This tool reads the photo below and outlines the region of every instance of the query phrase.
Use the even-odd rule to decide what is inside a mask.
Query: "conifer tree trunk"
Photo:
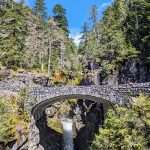
[[[63,39],[61,46],[61,53],[60,51],[61,59],[60,57],[61,61],[61,68],[65,67],[64,66],[64,57],[65,45],[64,41]]]
[[[48,55],[48,75],[51,75],[51,68],[50,70],[51,65],[51,61],[52,47],[52,37],[49,42]]]
[[[40,60],[41,72],[45,71],[44,70],[43,57],[43,52],[41,50],[40,55]]]

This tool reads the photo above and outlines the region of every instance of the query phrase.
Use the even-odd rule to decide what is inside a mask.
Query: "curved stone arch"
[[[118,104],[122,104],[122,99],[120,99],[121,95],[120,97],[119,93],[114,90],[116,88],[109,86],[65,86],[61,87],[55,87],[35,88],[33,91],[35,99],[35,103],[32,106],[32,111],[31,109],[32,115],[36,120],[40,119],[42,117],[44,110],[52,104],[56,102],[57,102],[68,99],[85,99],[97,102],[108,103],[106,104],[112,105],[118,103]]]
[[[39,103],[33,108],[32,109],[31,114],[32,112],[32,117],[33,115],[35,120],[39,120],[43,115],[43,113],[45,110],[45,109],[49,107],[53,104],[57,102],[58,102],[70,99],[81,99],[88,100],[100,103],[102,103],[106,105],[113,106],[113,102],[112,104],[110,101],[102,99],[101,98],[89,95],[62,95],[64,96],[60,96],[45,100]]]

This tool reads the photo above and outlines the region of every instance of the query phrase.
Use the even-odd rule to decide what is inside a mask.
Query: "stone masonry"
[[[68,99],[73,99],[71,98],[80,99],[85,99],[92,100],[98,102],[107,103],[111,105],[115,104],[124,105],[127,103],[132,101],[132,97],[136,97],[137,96],[141,93],[148,95],[150,95],[150,84],[149,82],[147,83],[135,83],[120,85],[112,85],[90,86],[69,86],[41,87],[37,87],[33,88],[29,96],[30,97],[25,100],[25,106],[28,107],[35,119],[40,119],[41,115],[42,117],[43,112],[47,107],[56,102]],[[29,99],[33,98],[32,99],[32,100]]]

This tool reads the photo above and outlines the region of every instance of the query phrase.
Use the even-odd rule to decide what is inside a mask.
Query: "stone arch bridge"
[[[43,115],[43,111],[52,104],[56,102],[68,99],[74,99],[72,98],[79,99],[83,99],[92,100],[97,102],[108,103],[111,105],[115,104],[124,105],[129,102],[132,101],[132,97],[138,96],[141,93],[148,95],[150,95],[150,82],[146,83],[135,83],[120,85],[110,85],[90,86],[66,86],[46,87],[39,87],[33,88],[27,99],[25,101],[25,105],[32,114],[36,120],[40,119]]]
[[[41,87],[30,87],[29,91],[30,92],[26,94],[26,98],[24,101],[24,105],[28,111],[28,113],[32,116],[30,121],[29,124],[28,146],[30,150],[38,150],[38,146],[41,144],[40,141],[41,138],[40,135],[41,130],[38,128],[37,123],[38,121],[41,122],[44,110],[52,104],[63,100],[75,98],[76,99],[82,99],[93,100],[93,101],[105,103],[110,105],[117,104],[124,105],[127,103],[132,101],[132,97],[138,96],[141,93],[145,94],[150,96],[150,82],[146,82],[148,83],[133,83],[121,85],[110,85],[88,86],[69,86]],[[0,83],[0,90],[6,90],[16,92],[20,91],[25,85],[25,84],[18,82],[14,81],[10,81],[12,82],[5,80],[7,81],[1,82]]]

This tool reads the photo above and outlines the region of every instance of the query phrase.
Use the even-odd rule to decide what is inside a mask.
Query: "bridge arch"
[[[79,100],[78,99],[88,100],[93,101],[99,103],[103,103],[105,105],[109,106],[113,106],[113,105],[110,101],[103,99],[101,99],[101,98],[89,95],[77,95],[73,94],[75,95],[63,95],[51,98],[43,101],[39,103],[34,107],[33,107],[31,112],[32,114],[33,117],[34,115],[34,119],[37,120],[41,118],[42,117],[45,110],[45,109],[49,107],[53,104],[57,102],[60,102],[66,100],[75,99]]]
[[[107,109],[113,104],[108,100],[102,99],[102,98],[95,95],[95,93],[91,94],[92,95],[87,95],[87,93],[85,92],[81,94],[81,93],[76,94],[72,92],[64,93],[60,93],[57,95],[56,93],[59,91],[60,87],[58,90],[55,94],[53,92],[53,98],[51,93],[53,90],[52,88],[50,94],[48,97],[48,90],[46,95],[46,92],[45,94],[45,98],[44,96],[40,94],[40,96],[35,98],[37,99],[35,100],[39,99],[37,103],[34,106],[31,111],[33,118],[34,125],[30,125],[34,128],[34,130],[31,128],[32,131],[34,136],[35,134],[33,131],[36,129],[38,133],[39,145],[39,142],[43,147],[45,142],[46,143],[47,143],[47,139],[44,137],[46,137],[44,133],[46,133],[47,130],[48,132],[47,124],[44,123],[47,123],[46,116],[44,115],[45,109],[49,107],[51,105],[57,102],[58,102],[69,99],[80,99],[89,100],[100,103],[103,103],[103,105],[100,104],[99,107],[102,110],[97,110],[97,113],[98,111],[100,116],[101,114],[101,122],[103,122],[105,117],[105,116]],[[97,105],[94,106],[96,106],[95,109],[97,109]],[[49,99],[46,98],[50,97],[49,98]],[[107,108],[106,106],[107,104]],[[67,90],[68,92],[68,89]]]
[[[38,87],[34,88],[29,96],[34,98],[33,102],[32,102],[28,99],[26,99],[25,104],[29,108],[31,108],[29,110],[31,113],[35,118],[35,119],[39,119],[42,115],[44,110],[52,104],[56,102],[68,99],[85,99],[95,101],[101,103],[99,102],[105,103],[111,105],[116,104],[123,105],[131,101],[131,97],[133,97],[137,96],[141,93],[144,93],[150,95],[150,82],[146,83],[136,83],[120,85],[115,85],[89,86],[65,86],[59,87],[61,86],[49,87]]]

